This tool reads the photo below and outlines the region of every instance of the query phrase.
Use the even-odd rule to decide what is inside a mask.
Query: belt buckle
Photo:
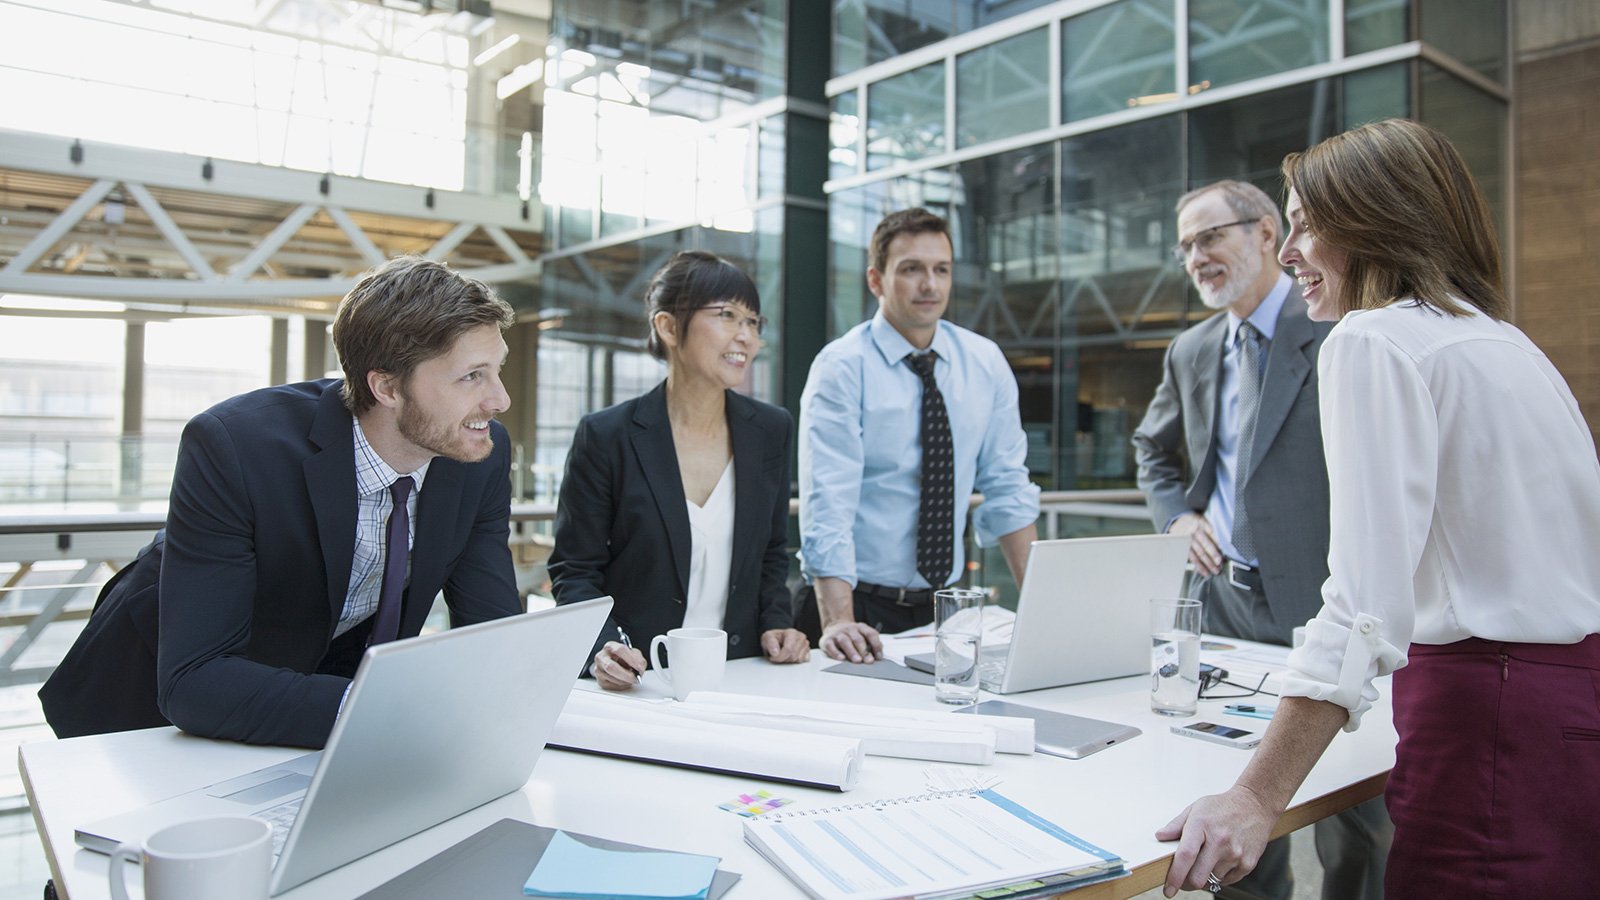
[[[1251,591],[1255,590],[1254,586],[1242,582],[1236,578],[1235,572],[1255,573],[1255,570],[1251,567],[1227,558],[1227,580],[1233,586],[1242,590]]]
[[[908,589],[904,587],[897,588],[897,596],[895,600],[896,605],[905,608],[909,608],[914,605],[906,601],[907,597]]]

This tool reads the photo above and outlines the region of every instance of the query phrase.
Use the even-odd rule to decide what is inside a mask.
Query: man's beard
[[[1197,290],[1204,305],[1212,309],[1223,309],[1230,306],[1252,287],[1262,272],[1263,264],[1260,255],[1252,253],[1242,257],[1239,262],[1228,270],[1228,276],[1225,282],[1213,291],[1197,286]]]
[[[488,457],[492,449],[492,440],[481,449],[468,444],[468,439],[457,430],[465,427],[460,421],[450,425],[435,423],[421,408],[402,392],[405,402],[397,422],[398,431],[407,441],[436,455],[464,463],[478,462]]]

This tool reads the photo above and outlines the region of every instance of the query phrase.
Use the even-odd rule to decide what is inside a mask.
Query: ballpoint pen
[[[630,664],[619,656],[613,654],[611,658],[629,672],[635,676],[635,684],[642,683],[642,672],[636,669]],[[621,643],[630,650],[634,649],[630,639],[626,632],[619,632]]]
[[[1224,707],[1226,714],[1270,720],[1275,712],[1275,707],[1259,706],[1248,704],[1230,704]]]

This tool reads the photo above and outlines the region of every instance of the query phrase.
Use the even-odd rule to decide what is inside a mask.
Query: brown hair
[[[1330,137],[1304,152],[1288,154],[1280,168],[1287,184],[1298,193],[1305,219],[1303,227],[1321,241],[1348,254],[1342,286],[1333,299],[1340,312],[1380,307],[1398,300],[1413,299],[1425,306],[1450,315],[1467,315],[1459,301],[1465,301],[1496,320],[1506,318],[1510,308],[1503,294],[1499,246],[1489,209],[1462,157],[1443,134],[1428,126],[1410,120],[1388,119]]]
[[[951,242],[948,222],[943,218],[921,207],[917,207],[891,213],[883,218],[875,228],[870,245],[870,266],[883,275],[887,266],[889,245],[896,236],[903,234],[935,233],[944,235]]]
[[[761,308],[757,288],[747,274],[731,263],[712,253],[696,250],[677,252],[652,277],[644,295],[648,328],[647,349],[654,358],[665,361],[668,353],[654,326],[655,315],[662,312],[670,313],[677,322],[677,334],[686,335],[690,317],[701,308],[726,301],[740,302],[759,317]]]
[[[365,274],[341,301],[332,328],[332,338],[345,374],[341,395],[347,408],[358,415],[377,404],[367,380],[368,372],[377,371],[396,376],[402,386],[418,364],[448,352],[460,335],[474,328],[491,324],[503,331],[514,322],[514,310],[482,282],[459,274],[441,263],[410,255],[390,260]]]

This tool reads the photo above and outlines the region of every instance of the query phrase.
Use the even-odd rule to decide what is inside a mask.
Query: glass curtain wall
[[[680,249],[707,249],[742,267],[756,281],[768,320],[781,323],[781,250],[785,141],[782,113],[785,64],[785,3],[765,0],[737,5],[665,4],[638,0],[556,0],[545,64],[543,161],[538,191],[546,210],[546,249],[537,300],[549,325],[539,338],[537,436],[532,456],[537,497],[551,500],[577,421],[584,414],[645,393],[664,377],[664,367],[645,352],[644,290],[652,273]],[[775,399],[781,335],[774,324],[745,389],[764,399]]]
[[[1049,490],[1132,486],[1136,470],[1128,441],[1159,381],[1162,355],[1174,334],[1209,315],[1167,251],[1176,240],[1174,204],[1185,191],[1224,178],[1246,179],[1279,198],[1281,158],[1346,128],[1391,116],[1415,116],[1442,128],[1460,144],[1499,212],[1506,192],[1505,3],[1474,1],[1472,17],[1443,0],[1273,0],[1114,0],[1102,3],[1015,4],[841,0],[835,3],[835,77],[830,83],[830,336],[872,315],[876,305],[865,289],[866,246],[878,218],[895,209],[921,204],[950,218],[958,266],[950,319],[999,342],[1017,375],[1032,476]],[[965,35],[981,12],[1001,9],[981,35]]]

